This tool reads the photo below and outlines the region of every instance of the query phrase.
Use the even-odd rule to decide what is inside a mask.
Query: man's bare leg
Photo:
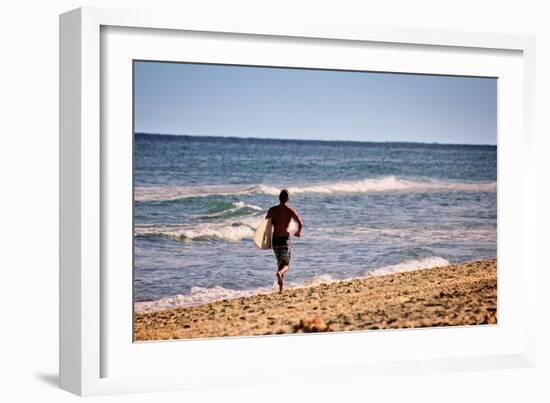
[[[285,265],[280,267],[276,274],[278,282],[279,288],[279,293],[282,293],[284,284],[284,275],[288,270],[288,265]]]

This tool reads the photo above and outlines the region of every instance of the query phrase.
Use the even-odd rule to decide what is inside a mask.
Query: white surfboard
[[[272,238],[272,229],[271,218],[267,218],[259,225],[255,232],[253,236],[253,240],[256,246],[261,249],[271,249],[272,245],[271,246]]]

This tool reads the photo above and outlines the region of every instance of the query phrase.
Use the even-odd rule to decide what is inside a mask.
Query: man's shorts
[[[290,237],[288,236],[274,236],[272,239],[272,247],[274,251],[278,263],[278,267],[281,268],[282,266],[289,265],[291,256],[291,252]]]

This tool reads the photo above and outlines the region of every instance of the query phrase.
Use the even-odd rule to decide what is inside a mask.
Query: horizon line
[[[334,139],[315,139],[281,138],[268,137],[238,136],[208,135],[202,134],[160,133],[156,133],[140,131],[134,131],[134,135],[164,136],[171,137],[199,137],[213,138],[236,139],[240,139],[244,140],[249,139],[259,140],[294,141],[328,142],[338,142],[361,143],[378,143],[382,144],[387,143],[416,144],[441,145],[473,146],[486,146],[497,147],[497,144],[477,143],[468,143],[434,142],[411,141],[391,140],[384,141],[378,140],[352,140],[346,139],[342,140]]]

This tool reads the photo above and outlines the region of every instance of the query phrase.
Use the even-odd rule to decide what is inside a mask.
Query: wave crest
[[[134,232],[136,236],[160,236],[180,241],[213,240],[219,240],[233,242],[238,242],[244,239],[251,239],[256,229],[263,220],[263,214],[258,216],[246,217],[238,221],[212,224],[186,225],[135,225]]]
[[[496,192],[496,182],[463,182],[432,180],[417,180],[400,178],[395,176],[388,176],[379,178],[371,178],[354,181],[344,181],[301,185],[286,187],[293,194],[308,193],[326,194],[341,193],[362,193],[385,192],[450,192],[454,191],[471,192]],[[282,187],[273,185],[257,184],[253,185],[226,185],[192,186],[142,187],[136,187],[134,191],[135,200],[139,202],[156,201],[168,201],[194,197],[204,197],[214,195],[224,196],[254,194],[278,195]]]

